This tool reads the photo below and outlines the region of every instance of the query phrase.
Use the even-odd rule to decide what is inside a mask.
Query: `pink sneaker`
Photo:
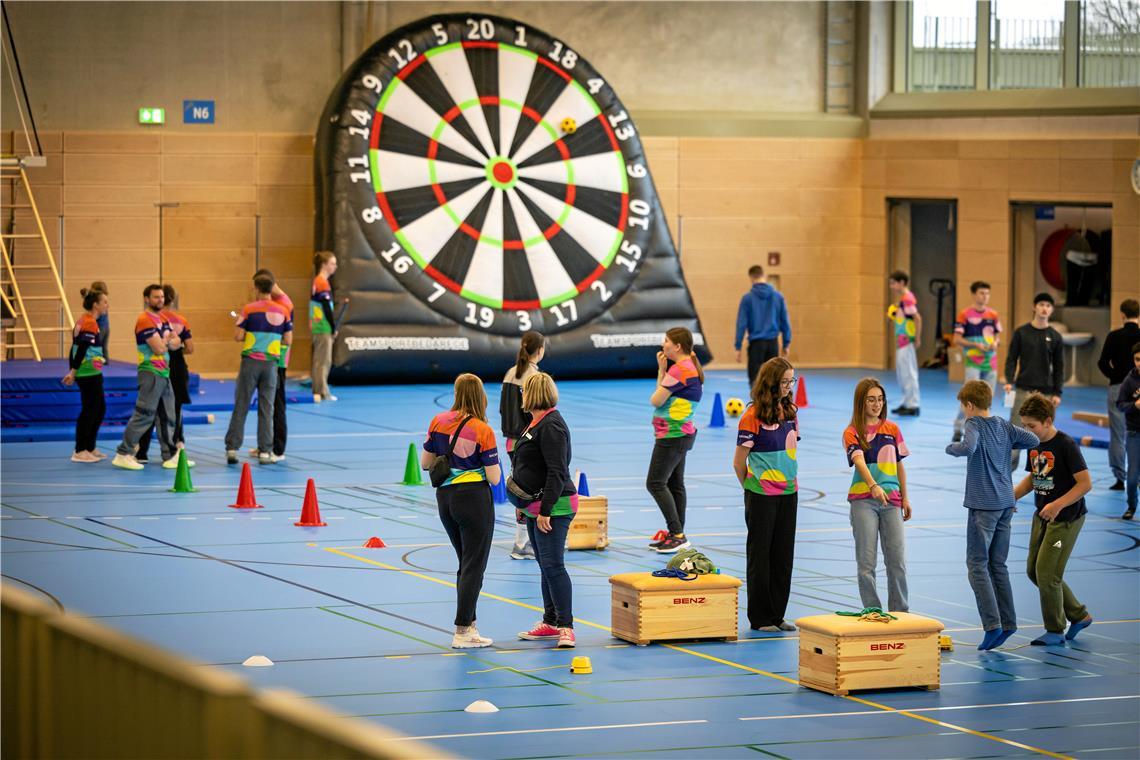
[[[540,620],[530,631],[522,632],[518,633],[518,638],[524,640],[536,641],[547,640],[556,640],[560,638],[560,629],[550,625]]]
[[[559,634],[558,639],[557,648],[574,648],[576,645],[576,640],[574,630],[571,628],[562,628],[558,629]]]

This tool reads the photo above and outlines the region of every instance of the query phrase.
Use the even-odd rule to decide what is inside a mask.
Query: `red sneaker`
[[[560,638],[560,629],[550,625],[540,620],[531,630],[519,633],[518,638],[524,640],[536,641],[547,640],[556,640]]]
[[[576,640],[574,630],[571,628],[558,628],[559,635],[558,638],[557,648],[574,648],[576,645]]]
[[[654,549],[658,547],[663,540],[669,538],[670,534],[668,530],[658,530],[651,539],[651,543],[647,546]]]

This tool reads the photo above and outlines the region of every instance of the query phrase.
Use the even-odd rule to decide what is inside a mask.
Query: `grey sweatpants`
[[[163,461],[170,460],[176,453],[174,444],[175,398],[170,379],[149,371],[139,371],[138,376],[138,392],[134,410],[125,430],[123,440],[117,448],[117,453],[133,456],[142,436],[148,433],[153,423],[158,434]],[[166,413],[161,416],[156,415],[160,404]]]
[[[311,373],[313,394],[326,398],[330,396],[327,380],[331,367],[333,340],[332,334],[314,334],[312,338],[312,366]]]
[[[258,391],[258,416],[257,439],[259,452],[272,453],[274,408],[277,380],[277,362],[255,359],[243,355],[236,382],[234,408],[225,438],[225,446],[227,450],[239,450],[242,445],[245,423],[254,390]]]

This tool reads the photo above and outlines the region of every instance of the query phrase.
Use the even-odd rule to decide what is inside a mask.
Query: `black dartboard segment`
[[[345,331],[366,334],[365,324],[435,325],[439,334],[486,335],[497,347],[532,329],[548,335],[571,334],[588,325],[612,332],[622,310],[643,308],[623,303],[641,272],[655,256],[676,258],[633,121],[605,79],[569,45],[523,23],[498,17],[458,14],[431,17],[398,29],[372,46],[345,74],[328,102],[317,141],[318,245],[337,251],[342,263],[334,285],[353,296]],[[392,303],[355,296],[393,291],[393,283],[413,300],[406,305],[407,322],[391,323]],[[683,291],[676,325],[696,320],[678,267],[675,278]],[[338,342],[334,364],[342,364],[342,340]]]

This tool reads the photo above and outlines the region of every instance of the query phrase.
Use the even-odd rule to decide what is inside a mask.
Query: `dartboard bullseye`
[[[618,301],[636,277],[649,245],[652,216],[660,213],[635,127],[611,88],[583,58],[562,42],[528,26],[500,18],[453,15],[431,18],[403,29],[372,48],[351,72],[337,118],[346,145],[339,171],[350,177],[348,198],[361,231],[378,258],[404,289],[435,312],[466,327],[505,336],[533,329],[550,334],[572,329],[595,319]]]

